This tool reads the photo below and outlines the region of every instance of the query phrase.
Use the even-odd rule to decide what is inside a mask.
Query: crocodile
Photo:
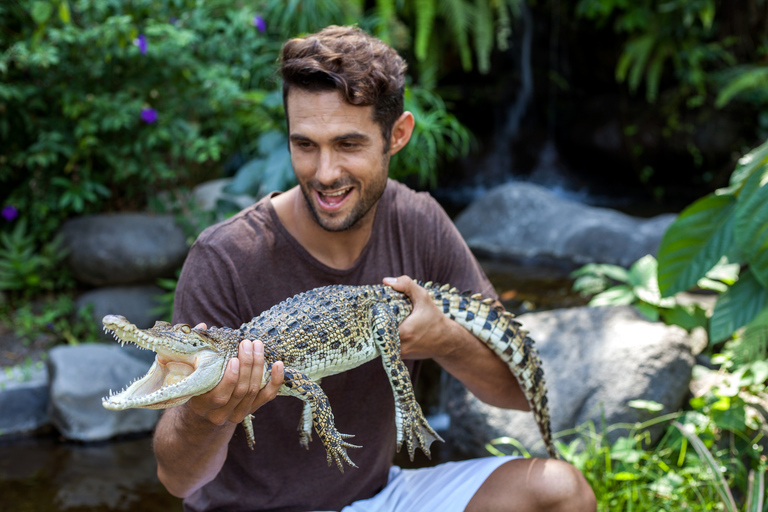
[[[278,304],[236,329],[212,327],[205,329],[158,321],[151,329],[139,329],[118,314],[103,317],[103,328],[123,344],[130,342],[157,353],[155,361],[147,374],[117,393],[110,391],[102,405],[108,409],[150,408],[163,409],[178,405],[215,387],[222,378],[228,360],[237,356],[239,343],[245,339],[260,339],[264,345],[265,366],[261,386],[267,385],[272,364],[279,360],[284,362],[284,382],[277,394],[298,397],[304,404],[298,430],[300,444],[308,449],[313,426],[326,450],[329,467],[334,461],[340,472],[345,471],[342,461],[355,468],[346,448],[361,448],[346,441],[353,435],[338,433],[329,401],[319,384],[321,378],[349,370],[380,356],[395,397],[398,452],[405,441],[411,461],[418,446],[429,457],[431,442],[441,439],[428,423],[415,397],[408,371],[400,357],[398,325],[412,312],[412,305],[407,296],[384,285],[353,286],[331,285],[301,293]],[[548,454],[554,458],[560,458],[553,444],[543,370],[532,340],[513,317],[493,300],[470,292],[461,293],[451,286],[419,282],[442,313],[466,328],[506,362],[520,384],[537,423]],[[251,450],[255,443],[250,414],[243,422]]]

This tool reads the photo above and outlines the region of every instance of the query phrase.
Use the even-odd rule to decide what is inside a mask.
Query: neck
[[[349,268],[356,262],[370,238],[376,211],[378,203],[371,208],[364,217],[348,230],[337,232],[327,231],[320,226],[312,215],[298,186],[282,194],[272,198],[272,203],[281,222],[286,229],[315,259],[332,268],[341,270]]]

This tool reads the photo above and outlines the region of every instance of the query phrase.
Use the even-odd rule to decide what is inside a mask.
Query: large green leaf
[[[690,288],[714,266],[718,263],[723,255],[727,253],[734,244],[733,225],[733,213],[736,201],[733,196],[711,194],[697,201],[685,209],[665,233],[658,252],[658,282],[662,296],[669,296]]]
[[[729,185],[738,185],[747,180],[756,169],[764,164],[768,163],[768,140],[761,145],[740,158],[736,167],[730,178]]]
[[[738,329],[744,326],[754,319],[768,301],[768,292],[754,277],[750,270],[746,270],[735,284],[719,297],[710,320],[709,332],[710,342],[716,343],[729,337]]]
[[[749,264],[751,269],[755,276],[764,286],[768,288],[768,164],[750,176],[744,186],[735,209],[735,238]]]

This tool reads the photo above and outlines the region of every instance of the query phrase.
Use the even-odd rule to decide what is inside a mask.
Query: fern
[[[467,3],[463,0],[441,0],[438,4],[440,8],[440,12],[445,19],[454,41],[458,47],[461,61],[464,71],[470,71],[472,68],[472,54],[467,35],[467,28],[470,23],[473,13]]]
[[[415,33],[415,46],[414,51],[416,58],[420,61],[424,61],[427,55],[428,47],[431,36],[436,14],[434,0],[414,0],[416,20]]]
[[[768,87],[768,66],[748,68],[739,73],[724,86],[719,93],[716,102],[716,106],[720,108],[724,106],[737,96],[745,93],[757,91],[765,91]]]
[[[490,70],[490,55],[494,45],[493,36],[493,12],[487,0],[476,0],[475,5],[475,20],[473,28],[479,72],[485,74]]]

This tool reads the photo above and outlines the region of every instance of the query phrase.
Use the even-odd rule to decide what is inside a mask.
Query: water
[[[174,512],[182,510],[181,501],[167,493],[157,478],[155,461],[152,453],[150,436],[114,442],[84,445],[59,441],[53,434],[42,437],[0,441],[0,512],[45,512],[58,511],[81,512],[100,512],[133,510]]]
[[[175,512],[182,510],[181,500],[169,495],[157,478],[150,436],[108,442],[86,444],[63,441],[51,432],[42,436],[17,439],[0,439],[0,512],[105,512],[129,510]],[[480,262],[501,296],[505,307],[516,314],[524,312],[582,305],[585,301],[570,292],[571,281],[562,276],[558,277],[545,270],[518,267],[496,262]],[[426,411],[435,414],[444,413],[444,397],[440,394],[442,377],[438,365],[425,365],[418,387],[419,398]],[[396,463],[405,467],[423,467],[463,457],[455,451],[448,439],[445,444],[435,442],[431,461],[418,450],[414,462],[409,461],[405,449],[396,457]]]

